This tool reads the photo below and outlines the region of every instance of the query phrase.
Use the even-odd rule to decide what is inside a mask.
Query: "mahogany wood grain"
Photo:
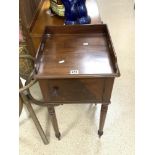
[[[35,78],[39,80],[39,81],[44,99],[44,101],[52,104],[57,103],[89,103],[98,102],[106,105],[110,103],[111,94],[115,77],[120,75],[117,63],[116,53],[114,52],[108,29],[106,23],[101,25],[89,25],[67,26],[56,26],[46,27],[42,40],[41,44],[36,57],[36,73]],[[78,70],[78,74],[70,74],[70,70]]]
[[[92,79],[83,78],[85,79],[79,78],[81,79],[52,79],[46,80],[48,79],[42,80],[40,78],[39,82],[40,86],[41,87],[43,91],[42,92],[44,99],[45,102],[56,103],[88,103],[93,102],[91,103],[98,102],[102,102],[103,89],[105,84],[104,79],[100,78]]]
[[[70,79],[66,78],[68,79],[39,79],[39,82],[43,96],[45,103],[58,104],[64,103],[68,104],[85,103],[101,103],[105,105],[111,104],[110,103],[110,102],[114,80],[114,78],[86,78]]]
[[[119,76],[119,70],[117,64],[117,60],[115,52],[114,53],[112,43],[109,37],[107,25],[103,24],[101,25],[91,25],[61,26],[57,26],[47,27],[43,36],[42,42],[38,51],[37,56],[37,63],[36,61],[37,69],[36,67],[37,73],[36,78],[39,79],[62,78],[77,78],[82,77],[80,78],[87,77],[114,77]],[[72,70],[78,70],[78,74],[76,76],[69,73]]]

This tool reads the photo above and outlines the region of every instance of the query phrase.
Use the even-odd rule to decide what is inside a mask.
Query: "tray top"
[[[112,75],[116,73],[115,67],[112,58],[109,47],[109,44],[106,33],[102,33],[98,30],[94,31],[96,29],[94,28],[91,30],[90,26],[67,26],[68,27],[72,27],[71,30],[65,28],[66,26],[64,26],[64,30],[63,32],[63,28],[59,29],[53,29],[50,26],[50,31],[46,30],[45,31],[48,35],[49,31],[51,35],[44,40],[44,43],[42,42],[39,52],[40,52],[42,48],[42,54],[40,54],[39,63],[38,61],[39,66],[37,70],[36,78],[63,77],[94,76],[99,76]],[[79,30],[79,27],[83,28]],[[86,31],[89,30],[89,32]]]

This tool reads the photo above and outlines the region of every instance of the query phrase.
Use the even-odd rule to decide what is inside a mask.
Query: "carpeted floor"
[[[87,105],[65,105],[56,107],[56,112],[60,130],[62,137],[60,141],[55,138],[53,129],[48,116],[47,110],[48,109],[36,106],[33,106],[43,128],[50,142],[48,145],[44,145],[37,131],[33,122],[27,113],[26,108],[23,111],[20,118],[19,129],[20,129],[19,138],[20,139],[19,148],[20,155],[134,155],[134,2],[131,0],[98,0],[98,5],[103,22],[108,24],[109,28],[112,38],[116,53],[117,53],[119,67],[121,72],[121,78],[116,79],[114,87],[111,101],[112,103],[109,107],[109,112],[108,110],[104,131],[104,135],[99,139],[97,134],[99,119],[100,105],[95,106]],[[40,98],[41,96],[40,92],[37,85],[35,85],[32,90],[35,95]]]

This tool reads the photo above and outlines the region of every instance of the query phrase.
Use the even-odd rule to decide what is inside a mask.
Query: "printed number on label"
[[[80,72],[77,70],[70,70],[70,74],[78,74]]]

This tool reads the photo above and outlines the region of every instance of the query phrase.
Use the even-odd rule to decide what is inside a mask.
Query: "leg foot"
[[[59,131],[57,120],[54,107],[53,105],[52,105],[48,107],[48,110],[51,120],[55,133],[55,136],[60,140],[61,135]]]
[[[99,138],[103,135],[103,131],[99,131],[98,129],[98,132]]]
[[[102,104],[101,106],[100,119],[99,127],[98,134],[100,138],[103,134],[103,129],[105,122],[107,112],[108,108],[108,105],[106,105]]]
[[[60,132],[57,134],[55,134],[56,138],[58,138],[59,141],[61,139],[61,135]]]

